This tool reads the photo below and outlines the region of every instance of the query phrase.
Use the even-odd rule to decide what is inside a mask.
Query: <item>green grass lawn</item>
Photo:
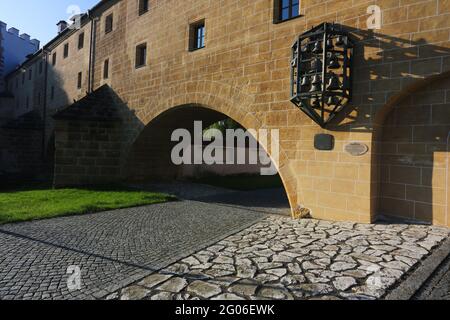
[[[194,179],[193,182],[195,182],[210,185],[234,190],[247,191],[262,189],[277,188],[283,187],[282,181],[279,175],[270,176],[250,175],[232,175],[230,176],[211,176]]]
[[[80,189],[41,189],[43,190],[22,191],[0,192],[0,224],[15,222],[50,218],[60,216],[91,213],[115,209],[139,206],[165,202],[175,200],[175,198],[165,194],[131,190],[102,190]]]

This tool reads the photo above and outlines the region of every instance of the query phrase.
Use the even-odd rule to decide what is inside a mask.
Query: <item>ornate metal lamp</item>
[[[292,48],[291,75],[291,101],[312,119],[322,127],[326,126],[343,108],[352,99],[352,75],[353,43],[348,34],[337,25],[329,23],[324,23],[299,36]]]

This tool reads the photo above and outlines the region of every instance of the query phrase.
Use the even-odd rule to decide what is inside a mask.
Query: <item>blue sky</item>
[[[25,33],[30,34],[31,38],[35,38],[41,41],[41,46],[56,36],[57,30],[56,23],[61,20],[67,20],[71,15],[68,9],[79,7],[83,13],[100,1],[98,0],[11,0],[0,0],[0,20],[8,24],[8,27],[14,27],[20,30],[20,33]]]

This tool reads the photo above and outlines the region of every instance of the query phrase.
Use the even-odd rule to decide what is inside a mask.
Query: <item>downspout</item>
[[[450,223],[449,210],[450,205],[449,200],[450,202],[449,195],[449,185],[450,181],[449,180],[450,174],[449,169],[450,171],[450,158],[449,154],[450,150],[450,130],[448,133],[447,139],[446,158],[446,220],[445,222],[447,227],[448,227]]]
[[[95,54],[96,32],[96,24],[97,18],[95,18],[92,14],[91,10],[90,9],[87,13],[88,16],[91,21],[90,47],[89,51],[88,82],[88,93],[91,93],[93,91],[94,83],[94,77],[95,69],[94,71],[95,59]]]
[[[46,140],[47,110],[47,97],[48,89],[47,91],[48,85],[48,56],[49,52],[44,49],[42,49],[42,51],[44,55],[45,66],[44,79],[44,91],[43,112],[43,120],[42,141],[42,160],[45,161],[46,149]]]

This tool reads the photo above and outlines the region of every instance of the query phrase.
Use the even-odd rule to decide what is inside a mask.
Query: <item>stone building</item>
[[[207,124],[229,116],[246,128],[280,129],[280,158],[277,164],[294,216],[300,208],[308,208],[315,219],[348,220],[369,223],[384,215],[410,220],[450,226],[449,208],[450,72],[450,0],[229,0],[219,1],[197,0],[175,1],[153,0],[104,0],[82,17],[80,30],[66,29],[23,67],[33,69],[44,59],[46,79],[43,84],[36,78],[22,85],[19,71],[7,77],[8,85],[20,82],[13,93],[18,106],[29,96],[33,108],[40,109],[45,126],[45,149],[55,143],[54,185],[58,186],[114,182],[126,179],[147,179],[157,176],[177,175],[169,160],[171,129],[182,127],[192,129],[192,120],[202,120]],[[352,97],[350,102],[327,127],[321,127],[291,102],[291,71],[292,47],[298,36],[325,22],[336,23],[354,41]],[[315,149],[316,134],[332,134],[334,141],[331,150]],[[366,150],[357,154],[349,152],[353,145]],[[43,90],[41,105],[36,98]]]

